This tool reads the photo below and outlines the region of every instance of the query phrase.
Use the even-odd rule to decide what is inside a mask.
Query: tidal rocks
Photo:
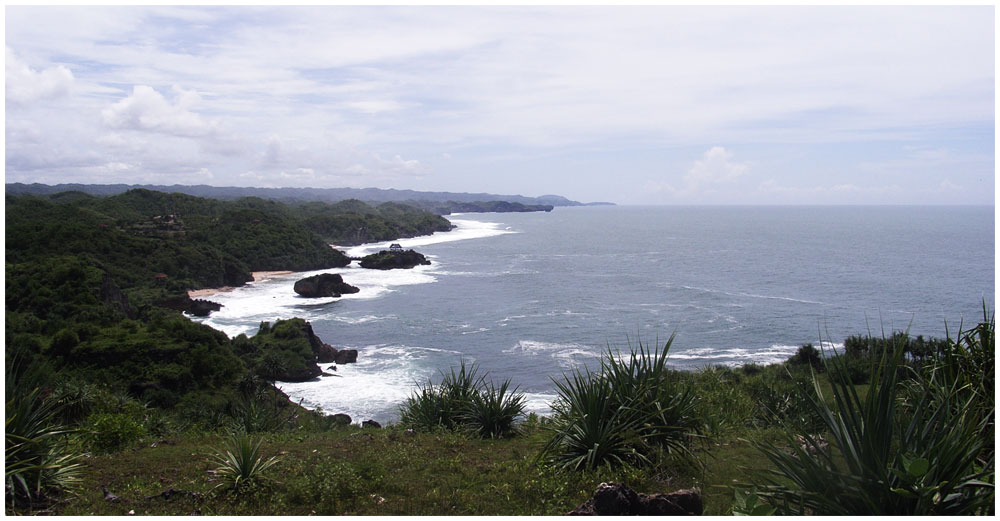
[[[384,250],[380,252],[363,257],[359,263],[362,268],[383,270],[398,269],[409,269],[419,265],[430,265],[431,263],[425,256],[411,249],[404,251],[392,251]]]
[[[604,482],[598,486],[592,498],[568,514],[570,515],[611,515],[615,516],[632,515],[701,515],[703,511],[703,504],[699,492],[694,489],[687,489],[667,494],[655,494],[649,495],[636,492],[623,484],[614,482]]]
[[[183,312],[200,317],[206,317],[213,311],[218,311],[223,305],[211,301],[200,299],[192,299],[185,294],[172,295],[161,300],[158,304],[161,306]]]
[[[221,309],[222,305],[218,303],[201,299],[192,299],[186,310],[189,314],[200,317],[206,317],[213,311],[217,311]]]
[[[364,420],[361,425],[362,425],[362,428],[372,428],[381,429],[382,427],[377,421],[373,420]]]
[[[350,285],[344,282],[341,275],[325,273],[299,280],[295,283],[293,289],[296,293],[304,297],[310,298],[333,297],[339,297],[343,294],[350,294],[360,292],[359,288]]]
[[[335,362],[339,364],[354,363],[358,360],[357,359],[358,353],[356,349],[344,349],[337,351],[336,358]]]

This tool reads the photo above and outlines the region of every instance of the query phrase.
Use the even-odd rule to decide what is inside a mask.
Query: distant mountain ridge
[[[237,199],[243,197],[257,197],[281,201],[310,201],[333,202],[350,199],[355,199],[372,202],[397,202],[416,201],[469,203],[488,201],[503,201],[528,205],[573,206],[600,205],[611,205],[615,203],[582,203],[557,195],[544,195],[535,197],[481,193],[429,192],[409,190],[369,188],[269,188],[245,187],[217,187],[205,185],[138,185],[116,184],[101,185],[93,184],[60,184],[54,185],[14,183],[7,183],[4,188],[7,194],[28,194],[45,195],[68,191],[78,191],[93,195],[104,196],[114,195],[138,188],[163,192],[174,192],[201,197],[225,200]]]

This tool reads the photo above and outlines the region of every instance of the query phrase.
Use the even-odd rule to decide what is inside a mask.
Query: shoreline
[[[195,290],[189,290],[187,293],[189,297],[193,299],[208,296],[219,293],[230,292],[237,288],[230,286],[225,286],[217,288],[207,288]],[[252,272],[252,282],[258,282],[278,277],[289,275],[294,273],[293,271],[283,270],[278,271],[260,271]]]

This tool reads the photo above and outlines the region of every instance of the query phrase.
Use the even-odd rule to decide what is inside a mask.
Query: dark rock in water
[[[352,419],[349,415],[342,413],[331,415],[333,422],[338,425],[345,426],[352,424]]]
[[[361,423],[363,428],[372,428],[381,429],[382,427],[379,423],[373,420],[366,420]]]
[[[592,498],[573,511],[568,515],[610,515],[614,516],[633,515],[701,515],[703,511],[703,505],[699,491],[692,489],[682,490],[668,494],[656,494],[650,495],[638,493],[621,483],[608,482],[599,484]]]
[[[340,274],[329,274],[325,273],[299,280],[295,283],[293,289],[296,293],[304,297],[310,298],[331,297],[338,297],[342,294],[350,294],[359,292],[360,289],[345,283]]]
[[[172,295],[161,300],[158,304],[167,308],[188,313],[195,316],[204,317],[208,316],[213,311],[218,311],[223,305],[211,301],[200,299],[192,299],[185,294],[181,295]]]
[[[316,361],[319,363],[331,363],[336,361],[338,350],[327,344],[321,341],[313,334],[311,334],[310,339],[311,346],[316,357]],[[310,334],[311,332],[311,324],[310,326]]]
[[[201,299],[193,299],[186,310],[189,314],[200,317],[207,317],[211,312],[220,310],[222,306],[221,304]]]
[[[430,261],[426,259],[423,255],[411,249],[406,251],[389,251],[385,250],[380,252],[363,257],[359,263],[362,268],[386,270],[393,269],[409,269],[419,265],[431,265]]]
[[[336,358],[335,362],[338,364],[355,363],[357,360],[358,352],[354,349],[346,349],[340,350],[336,353]]]

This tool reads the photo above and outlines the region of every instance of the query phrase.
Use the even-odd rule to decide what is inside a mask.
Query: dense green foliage
[[[384,241],[429,234],[440,231],[450,231],[453,227],[448,220],[438,215],[403,204],[390,202],[380,204],[373,207],[353,198],[332,205],[321,203],[308,203],[294,208],[307,228],[330,242],[340,245],[354,245],[363,243]]]

